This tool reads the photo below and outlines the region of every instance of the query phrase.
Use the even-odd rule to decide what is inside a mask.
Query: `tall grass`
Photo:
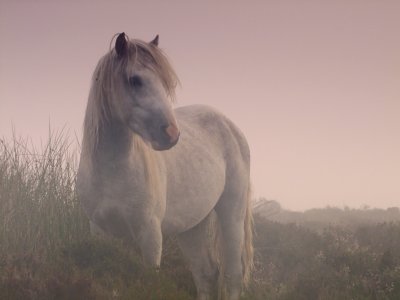
[[[39,150],[33,146],[28,139],[14,137],[8,140],[0,139],[0,253],[7,254],[30,253],[49,256],[61,246],[83,239],[89,234],[88,222],[77,200],[75,190],[76,152],[71,149],[71,144],[62,132],[55,134],[51,134],[46,145]]]
[[[38,150],[30,144],[28,139],[14,137],[8,140],[0,139],[0,299],[57,299],[61,300],[160,299],[189,300],[195,297],[195,288],[190,274],[174,239],[165,239],[163,247],[163,258],[160,273],[147,269],[132,246],[120,240],[110,239],[101,240],[90,237],[88,221],[77,199],[75,187],[77,152],[70,144],[66,135],[62,133],[52,134],[45,146]],[[275,299],[280,300],[305,299],[400,299],[400,223],[371,224],[360,228],[346,227],[325,227],[322,231],[315,231],[296,224],[280,224],[255,217],[256,236],[254,241],[255,251],[255,271],[249,288],[242,299]]]
[[[0,299],[79,299],[92,300],[113,299],[191,299],[194,292],[194,288],[190,274],[184,264],[173,240],[166,240],[166,248],[164,254],[168,256],[163,265],[174,267],[158,274],[153,270],[147,270],[132,246],[115,239],[97,239],[90,236],[88,221],[77,198],[75,190],[78,151],[72,147],[66,135],[62,132],[57,134],[51,134],[46,144],[38,150],[30,143],[29,139],[19,138],[15,135],[10,139],[0,139]]]

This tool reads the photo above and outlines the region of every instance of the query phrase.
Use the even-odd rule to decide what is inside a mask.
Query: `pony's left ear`
[[[119,34],[116,40],[115,48],[117,53],[118,57],[124,57],[127,52],[127,50],[128,46],[126,37],[124,32],[123,32]]]
[[[150,42],[150,44],[157,47],[159,43],[159,35],[157,34],[155,38]]]

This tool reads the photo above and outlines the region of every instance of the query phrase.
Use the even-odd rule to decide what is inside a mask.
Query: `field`
[[[157,273],[144,267],[134,244],[113,239],[96,239],[90,236],[88,223],[75,194],[76,151],[70,148],[68,140],[64,134],[52,136],[46,146],[38,151],[26,140],[15,137],[10,140],[0,140],[0,299],[194,299],[195,289],[191,277],[172,236],[165,241],[161,271]],[[400,211],[396,208],[381,210],[365,208],[360,210],[350,209],[327,208],[299,213],[284,211],[268,216],[257,214],[255,218],[255,267],[251,284],[244,294],[242,299],[294,299],[299,300],[328,299],[400,299]]]

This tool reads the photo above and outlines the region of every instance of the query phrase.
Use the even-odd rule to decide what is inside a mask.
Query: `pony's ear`
[[[150,42],[150,44],[157,47],[159,43],[159,35],[157,34],[155,38]]]
[[[118,57],[124,57],[127,52],[128,45],[127,42],[126,37],[124,32],[123,32],[119,34],[116,40],[115,48],[117,53]]]

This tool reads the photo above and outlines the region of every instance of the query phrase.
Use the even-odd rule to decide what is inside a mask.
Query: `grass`
[[[55,250],[74,242],[87,238],[89,234],[88,222],[77,200],[75,192],[75,182],[76,158],[70,148],[69,141],[61,134],[51,136],[45,147],[39,152],[34,147],[30,146],[28,140],[14,137],[11,141],[0,140],[0,218],[1,222],[0,233],[0,253],[10,253],[19,254],[32,253],[36,255],[51,255]]]
[[[184,265],[172,239],[167,241],[165,254],[170,258],[165,260],[166,264],[178,263],[182,266],[159,274],[145,268],[134,248],[112,238],[99,240],[90,236],[89,224],[75,193],[76,163],[76,151],[72,150],[67,138],[62,133],[50,136],[48,143],[39,151],[30,144],[29,140],[15,137],[10,140],[0,140],[0,299],[192,299],[194,289],[189,272]],[[183,275],[180,288],[170,278],[176,278]]]
[[[77,153],[70,145],[66,136],[62,133],[50,136],[48,143],[38,151],[25,139],[14,137],[9,140],[0,139],[0,299],[15,300],[24,299],[69,299],[101,300],[106,299],[175,299],[180,300],[195,299],[195,289],[190,273],[185,264],[174,239],[170,237],[164,241],[162,265],[159,273],[144,266],[134,246],[113,238],[97,239],[90,236],[88,221],[76,197],[75,188]],[[325,227],[317,231],[294,224],[281,224],[256,217],[255,260],[255,270],[249,288],[241,299],[304,300],[323,299],[400,299],[400,223],[384,223],[359,226]]]

